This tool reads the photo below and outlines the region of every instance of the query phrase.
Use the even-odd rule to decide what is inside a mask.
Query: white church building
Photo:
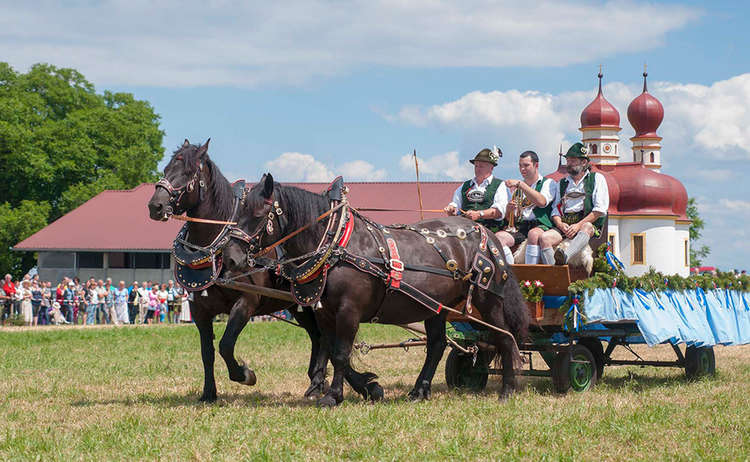
[[[673,177],[660,173],[661,163],[661,139],[656,132],[664,117],[663,105],[647,91],[646,78],[648,73],[644,72],[643,92],[630,103],[627,112],[628,120],[636,133],[632,138],[632,155],[618,152],[619,134],[621,130],[619,111],[603,96],[600,72],[598,96],[581,112],[582,143],[588,147],[593,170],[601,173],[606,177],[610,198],[610,204],[608,212],[607,239],[612,245],[613,253],[624,263],[626,275],[633,276],[644,274],[651,267],[665,274],[688,275],[690,246],[689,235],[690,221],[686,215],[688,195],[681,182]],[[560,165],[557,171],[547,176],[558,181],[566,175],[564,166]],[[621,157],[628,157],[621,162]]]

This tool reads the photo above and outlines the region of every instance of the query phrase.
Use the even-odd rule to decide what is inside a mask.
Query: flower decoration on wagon
[[[537,302],[541,301],[544,294],[544,284],[539,280],[525,280],[520,282],[520,286],[522,294],[525,300],[532,302]]]

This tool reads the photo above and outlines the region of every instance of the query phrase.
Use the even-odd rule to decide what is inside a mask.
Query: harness
[[[315,251],[286,261],[258,261],[257,254],[248,253],[248,264],[257,268],[253,271],[272,270],[292,283],[292,296],[297,303],[304,306],[316,305],[320,299],[325,286],[328,270],[336,264],[344,263],[383,281],[387,290],[404,294],[437,314],[441,313],[445,306],[415,286],[403,280],[404,271],[421,271],[470,282],[465,311],[471,313],[471,298],[476,287],[502,298],[504,285],[508,277],[508,271],[497,247],[489,241],[488,232],[483,226],[475,225],[467,230],[460,228],[454,230],[419,228],[409,225],[383,226],[362,215],[355,209],[349,206],[345,197],[346,191],[338,177],[329,189],[330,211],[326,229]],[[402,259],[397,240],[391,231],[396,229],[411,231],[422,237],[427,245],[431,246],[445,263],[444,267],[438,267],[410,264]],[[438,240],[449,238],[464,240],[475,232],[481,236],[470,268],[461,269],[456,261],[448,256],[438,245]],[[346,248],[354,229],[355,217],[362,221],[381,257],[357,255]],[[382,300],[380,306],[370,322],[378,322],[384,307]],[[330,194],[331,190],[342,191],[342,195]],[[262,221],[257,227],[262,230]],[[305,261],[295,266],[300,259]],[[499,278],[494,277],[496,272],[500,274]]]
[[[172,253],[175,261],[174,276],[178,283],[188,291],[199,291],[211,285],[219,276],[223,267],[222,250],[231,239],[235,238],[252,245],[260,239],[260,235],[250,236],[238,227],[229,223],[236,220],[238,211],[244,202],[247,192],[244,180],[233,183],[234,200],[233,211],[229,222],[219,222],[224,224],[221,230],[210,244],[206,246],[200,246],[188,241],[188,222],[182,227],[173,243]]]

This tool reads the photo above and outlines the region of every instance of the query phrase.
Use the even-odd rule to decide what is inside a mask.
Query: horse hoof
[[[217,398],[216,394],[210,395],[204,394],[199,398],[199,402],[207,403],[211,403],[216,402]]]
[[[311,400],[318,400],[326,393],[328,386],[326,381],[319,383],[312,383],[304,393],[304,397],[305,397]]]
[[[508,387],[503,387],[500,392],[499,395],[499,401],[502,402],[506,402],[513,395],[514,391],[512,388]]]
[[[376,402],[381,401],[384,397],[384,391],[382,387],[376,382],[372,382],[367,385],[368,397],[372,402]]]
[[[414,389],[408,393],[408,397],[411,401],[416,402],[425,401],[429,400],[430,396],[430,391],[423,389]]]
[[[253,371],[248,368],[244,369],[245,378],[241,383],[246,385],[251,386],[255,385],[257,381],[256,376]]]
[[[335,407],[338,403],[336,401],[334,397],[329,394],[328,394],[320,398],[317,402],[318,406],[322,408],[331,408]]]

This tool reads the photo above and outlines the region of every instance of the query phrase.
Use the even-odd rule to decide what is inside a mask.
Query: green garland
[[[727,289],[745,292],[750,292],[750,276],[735,277],[733,272],[719,272],[715,275],[691,275],[687,277],[682,277],[678,275],[665,275],[651,268],[648,272],[640,276],[632,277],[627,276],[620,270],[616,270],[608,264],[605,255],[607,248],[606,242],[598,248],[594,263],[591,277],[573,282],[569,287],[569,292],[571,296],[559,309],[567,313],[572,301],[572,297],[577,295],[579,299],[579,312],[583,312],[584,297],[597,289],[616,288],[630,294],[636,289],[659,292],[666,290],[681,291],[698,288],[706,290],[721,289]]]

